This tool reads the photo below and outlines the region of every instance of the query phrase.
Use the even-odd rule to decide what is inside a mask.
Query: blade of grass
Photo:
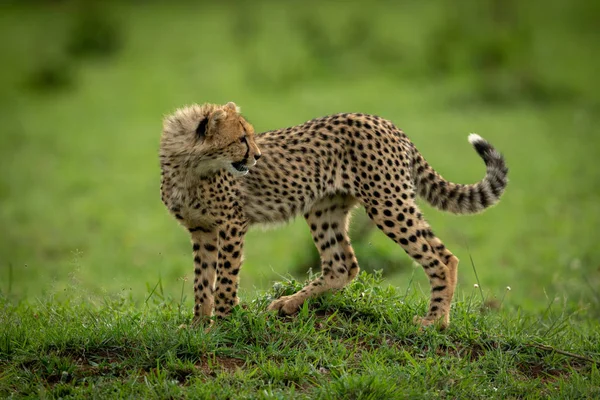
[[[474,261],[471,253],[469,248],[468,241],[466,237],[467,236],[463,236],[466,248],[469,255],[470,260],[474,273],[477,282],[481,297],[482,302],[482,306],[484,306],[485,300],[481,284],[479,279]]]

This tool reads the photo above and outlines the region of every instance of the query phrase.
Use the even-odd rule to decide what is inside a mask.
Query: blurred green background
[[[503,306],[538,311],[553,302],[593,317],[600,317],[599,172],[600,51],[600,1],[510,0],[326,2],[318,1],[79,2],[54,0],[2,3],[0,11],[0,168],[0,292],[18,299],[65,295],[100,301],[107,296],[125,296],[141,302],[159,281],[164,296],[178,299],[182,292],[190,304],[192,267],[188,235],[169,215],[160,201],[157,152],[162,116],[187,103],[236,101],[258,132],[298,124],[315,117],[338,112],[370,112],[391,120],[408,134],[431,164],[448,179],[462,183],[472,183],[484,176],[484,165],[466,141],[468,132],[478,132],[504,153],[510,168],[510,184],[500,204],[479,216],[457,217],[422,206],[435,231],[461,260],[458,297],[477,295],[472,258],[485,296],[503,301]],[[248,235],[241,287],[246,300],[288,274],[304,279],[317,254],[303,219],[271,230],[255,229]],[[393,243],[371,226],[359,210],[353,228],[359,261],[364,270],[383,269],[387,282],[406,290],[429,291],[424,273]]]

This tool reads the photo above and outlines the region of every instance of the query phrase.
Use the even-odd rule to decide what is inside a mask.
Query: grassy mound
[[[276,284],[274,288],[250,303],[237,308],[229,319],[216,321],[211,329],[180,327],[190,323],[191,315],[181,302],[160,299],[150,295],[143,307],[134,307],[129,300],[108,301],[99,305],[84,302],[52,301],[14,304],[4,297],[0,302],[0,392],[0,396],[98,397],[173,398],[340,398],[369,399],[407,397],[494,398],[539,397],[575,398],[600,396],[600,374],[598,370],[600,339],[599,323],[579,320],[577,314],[556,314],[550,306],[543,316],[524,315],[519,313],[485,310],[478,296],[463,297],[454,304],[451,327],[443,332],[432,329],[421,329],[411,323],[413,315],[426,312],[426,302],[381,284],[380,275],[363,274],[343,291],[308,302],[294,318],[281,318],[265,311],[270,300],[284,293],[290,293],[300,286],[300,282],[290,281]]]

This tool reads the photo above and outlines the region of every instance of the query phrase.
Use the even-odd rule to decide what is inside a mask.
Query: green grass
[[[593,398],[600,395],[600,330],[597,321],[581,323],[580,316],[551,306],[542,315],[512,314],[501,312],[481,313],[478,293],[461,293],[453,311],[451,327],[442,333],[434,329],[422,330],[410,323],[413,315],[426,312],[426,304],[419,298],[382,285],[380,276],[363,274],[345,290],[306,304],[296,317],[282,319],[264,310],[272,298],[298,289],[300,283],[288,281],[236,310],[229,319],[216,322],[210,330],[177,327],[190,322],[191,313],[178,301],[161,300],[154,291],[143,307],[135,306],[126,298],[95,305],[85,302],[46,302],[11,304],[2,298],[0,317],[10,323],[0,326],[0,396],[62,398],[74,397],[197,398],[276,398],[337,399],[440,398]],[[573,324],[579,325],[577,330],[565,329]]]
[[[90,12],[66,2],[3,5],[0,15],[0,170],[0,326],[2,394],[65,397],[69,392],[161,397],[216,393],[236,395],[334,397],[342,392],[365,393],[365,398],[390,398],[388,390],[410,397],[488,397],[597,396],[598,365],[549,350],[548,346],[598,361],[598,321],[600,317],[599,170],[600,82],[600,53],[596,52],[598,6],[586,0],[513,2],[519,17],[502,26],[484,7],[491,2],[472,0],[459,6],[443,1],[371,2],[367,9],[360,3],[304,2],[300,6],[277,1],[202,3],[154,2],[142,5],[102,2],[108,7]],[[447,179],[465,184],[480,179],[485,168],[466,140],[468,132],[478,132],[504,153],[510,170],[508,190],[497,207],[475,216],[457,217],[421,206],[436,233],[460,259],[459,290],[451,328],[443,334],[430,329],[420,333],[410,322],[414,314],[423,313],[428,295],[427,278],[396,245],[375,229],[355,246],[363,270],[383,270],[383,283],[366,278],[346,291],[314,302],[294,320],[280,320],[264,314],[265,290],[292,272],[298,281],[304,280],[316,252],[303,219],[273,230],[253,229],[247,236],[240,294],[247,307],[209,332],[176,329],[190,318],[193,269],[187,234],[167,213],[159,197],[158,143],[162,116],[185,103],[236,101],[258,132],[288,126],[334,112],[371,112],[389,119],[405,131],[428,160]],[[97,26],[114,34],[105,41],[93,41]],[[96,43],[91,55],[80,49],[89,42]],[[480,315],[481,302],[492,311]]]

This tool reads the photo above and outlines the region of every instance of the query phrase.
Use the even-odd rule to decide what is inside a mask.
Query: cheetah
[[[161,197],[168,210],[191,234],[194,268],[194,323],[213,321],[211,316],[226,316],[238,302],[238,278],[242,262],[244,236],[252,225],[285,222],[300,214],[306,219],[320,256],[322,274],[295,294],[278,298],[267,307],[283,315],[294,314],[307,298],[332,290],[341,289],[357,276],[359,268],[348,234],[351,210],[361,204],[375,225],[424,268],[431,286],[431,295],[427,315],[414,321],[424,326],[436,324],[443,329],[449,325],[451,303],[457,282],[458,259],[434,234],[415,201],[417,194],[438,209],[458,214],[477,213],[497,203],[507,184],[507,169],[503,156],[479,135],[472,134],[467,138],[486,165],[486,176],[478,183],[466,185],[448,182],[430,166],[406,135],[391,122],[377,116],[358,113],[343,113],[317,118],[296,126],[255,134],[253,126],[243,117],[234,102],[223,105],[208,104],[187,106],[165,117],[160,144]]]

